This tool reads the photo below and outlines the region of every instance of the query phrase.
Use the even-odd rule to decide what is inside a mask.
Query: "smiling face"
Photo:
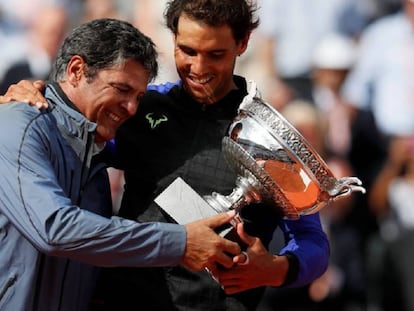
[[[85,69],[86,65],[81,57],[75,55],[70,62],[68,69],[68,79],[60,83],[62,88],[69,98],[90,121],[97,123],[96,142],[101,143],[109,140],[115,137],[115,134],[120,125],[136,113],[140,99],[145,92],[149,79],[148,73],[141,64],[133,60],[127,60],[123,63],[118,64],[106,69],[99,70],[94,78],[89,78],[85,77]]]
[[[248,38],[237,43],[234,38],[231,29],[226,25],[218,27],[212,27],[200,22],[191,19],[184,14],[179,17],[177,32],[174,39],[175,47],[174,53],[177,70],[187,92],[197,101],[204,104],[213,104],[222,98],[231,90],[235,88],[233,80],[233,73],[237,56],[241,54],[246,50]]]

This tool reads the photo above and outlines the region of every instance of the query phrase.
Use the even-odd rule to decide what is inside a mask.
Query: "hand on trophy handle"
[[[236,236],[236,240],[238,240],[237,244],[245,244],[243,243],[245,242],[240,240],[236,233],[238,224],[242,223],[242,220],[237,210],[232,208],[231,212],[235,214],[234,218],[230,221],[231,226],[232,224],[233,229],[231,230],[226,230],[226,231],[228,235],[225,235],[226,238],[230,238],[230,240],[235,240],[234,236]],[[242,265],[248,264],[249,260],[247,252],[243,251],[242,250],[239,254],[233,257],[233,266],[237,264]],[[220,265],[212,265],[214,266],[206,267],[205,269],[216,282],[221,285],[217,277],[215,276],[219,273],[216,271],[220,270],[227,269],[227,268]],[[224,286],[221,286],[223,290],[224,290]],[[230,237],[233,236],[233,238]]]
[[[216,269],[211,272],[216,280],[220,283],[226,294],[232,294],[265,285],[272,286],[281,286],[285,281],[289,266],[289,262],[286,256],[281,256],[270,254],[258,237],[249,236],[244,230],[242,222],[237,225],[237,234],[247,246],[246,250],[233,257],[234,266],[230,269]]]
[[[205,268],[214,269],[218,264],[226,268],[231,268],[233,265],[232,257],[240,253],[241,251],[240,247],[237,243],[222,237],[215,232],[215,229],[228,223],[234,219],[235,215],[235,211],[228,211],[230,212],[223,213],[186,224],[187,238],[186,248],[183,259],[183,263],[189,270],[200,271]]]

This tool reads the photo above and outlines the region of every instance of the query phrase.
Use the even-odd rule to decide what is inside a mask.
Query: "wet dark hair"
[[[71,58],[75,55],[81,56],[84,60],[87,66],[85,75],[89,79],[93,79],[99,70],[111,67],[124,61],[130,59],[134,60],[140,63],[149,74],[150,81],[154,80],[158,73],[158,64],[157,60],[158,54],[153,41],[142,33],[130,23],[121,20],[105,18],[90,21],[81,25],[76,28],[67,36],[58,52],[50,77],[51,81],[60,82],[64,77],[66,72],[66,68]]]
[[[257,9],[257,4],[252,0],[170,0],[167,4],[164,14],[166,25],[172,32],[173,34],[177,34],[177,29],[179,17],[183,14],[194,20],[201,21],[210,26],[215,27],[219,27],[227,24],[232,30],[234,39],[238,42],[246,38],[259,24],[259,19],[256,15]]]

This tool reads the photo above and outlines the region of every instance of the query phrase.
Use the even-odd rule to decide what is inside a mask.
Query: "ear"
[[[251,35],[250,31],[246,36],[246,37],[241,40],[240,40],[238,48],[238,53],[237,53],[239,56],[245,52],[248,46],[249,38],[250,40],[250,33]]]
[[[85,63],[82,57],[78,55],[74,55],[70,60],[67,66],[66,73],[68,82],[74,86],[76,86],[82,78],[84,74]]]

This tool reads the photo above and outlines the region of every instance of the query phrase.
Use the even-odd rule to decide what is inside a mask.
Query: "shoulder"
[[[25,127],[29,123],[36,119],[42,112],[36,108],[29,105],[25,103],[17,102],[11,102],[9,103],[0,105],[0,127],[4,130],[10,127],[12,128],[21,127]]]
[[[0,105],[0,143],[4,146],[10,146],[14,144],[18,144],[25,137],[35,137],[34,132],[49,132],[48,126],[45,125],[42,118],[43,112],[25,103],[15,102]]]
[[[56,122],[52,121],[52,108],[43,109],[39,109],[26,103],[22,102],[11,102],[6,104],[0,104],[0,126],[2,130],[21,128],[36,128],[42,129],[46,131],[50,130],[48,124],[53,124]]]
[[[166,94],[171,91],[171,89],[180,85],[181,84],[180,80],[178,80],[174,82],[168,82],[160,84],[152,84],[148,85],[147,90],[148,92],[152,91],[161,94]]]
[[[183,101],[187,100],[183,98],[182,85],[181,80],[174,82],[169,82],[161,84],[154,85],[150,85],[147,87],[147,91],[141,99],[137,113],[135,115],[132,119],[141,119],[150,112],[157,114],[165,114],[165,111],[173,110],[178,107],[182,107]]]
[[[143,111],[150,109],[150,110],[157,109],[156,106],[164,106],[166,101],[170,101],[177,93],[181,86],[181,81],[179,80],[175,82],[168,82],[161,84],[151,84],[147,86],[147,91],[141,99],[138,111],[138,114]]]

